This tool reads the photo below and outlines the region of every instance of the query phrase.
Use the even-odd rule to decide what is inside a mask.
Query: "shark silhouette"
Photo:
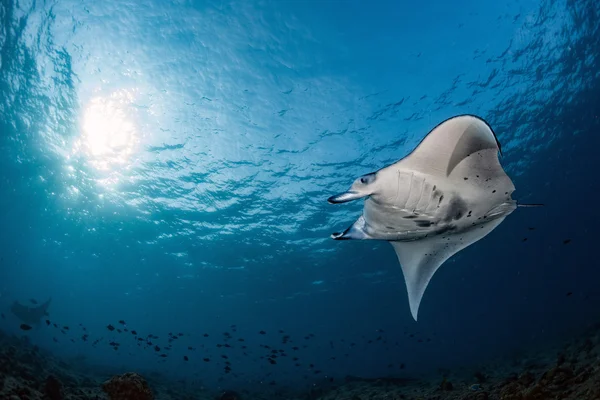
[[[51,302],[51,298],[44,303],[40,305],[33,307],[26,306],[21,304],[17,301],[13,303],[10,310],[16,317],[26,324],[33,325],[39,325],[44,317],[48,316],[48,308]]]

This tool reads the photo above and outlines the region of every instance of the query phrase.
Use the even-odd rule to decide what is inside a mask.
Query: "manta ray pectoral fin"
[[[366,224],[363,215],[352,225],[343,232],[339,233],[333,233],[331,236],[332,239],[337,240],[360,240],[373,239],[365,231]]]
[[[402,268],[406,285],[411,313],[416,322],[421,300],[430,280],[441,265],[453,255],[484,237],[500,224],[504,218],[498,218],[465,232],[445,235],[443,234],[412,241],[402,241],[390,242],[394,248]]]
[[[410,154],[399,162],[403,169],[410,169],[441,178],[451,178],[461,181],[465,178],[478,176],[485,180],[492,177],[496,178],[505,174],[498,160],[498,152],[500,152],[500,144],[495,134],[487,122],[478,117],[471,115],[460,115],[446,120],[434,128]],[[463,168],[457,177],[454,172],[464,162]]]

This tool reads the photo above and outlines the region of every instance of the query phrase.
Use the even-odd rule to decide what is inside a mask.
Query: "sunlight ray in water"
[[[73,153],[84,155],[89,163],[98,170],[108,172],[124,167],[131,163],[131,157],[139,141],[139,132],[131,114],[128,110],[134,99],[134,91],[122,89],[104,97],[100,96],[92,98],[83,109],[81,128],[81,137],[76,143]]]

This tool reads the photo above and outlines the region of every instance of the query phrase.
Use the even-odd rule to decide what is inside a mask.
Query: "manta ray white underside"
[[[412,317],[417,320],[419,306],[426,288],[435,272],[448,258],[484,237],[500,224],[518,205],[510,196],[516,188],[501,166],[498,157],[500,145],[493,131],[486,122],[476,116],[462,115],[448,119],[433,129],[409,155],[393,164],[356,179],[348,191],[328,198],[329,203],[341,203],[366,197],[363,213],[354,224],[343,232],[331,235],[335,240],[358,239],[388,240],[394,248],[404,274]]]

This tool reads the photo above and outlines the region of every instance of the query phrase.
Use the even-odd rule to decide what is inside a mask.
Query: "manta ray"
[[[51,302],[51,298],[44,303],[40,305],[34,307],[30,307],[21,304],[17,301],[13,302],[10,310],[14,315],[24,323],[30,325],[39,325],[42,319],[43,318],[49,315],[48,312],[48,308]]]
[[[540,204],[518,204],[511,196],[516,187],[500,165],[498,155],[501,151],[501,145],[489,124],[479,117],[471,115],[460,115],[444,121],[431,130],[415,149],[404,158],[375,172],[364,175],[356,179],[348,191],[328,198],[329,203],[342,203],[366,197],[363,212],[356,222],[343,232],[331,235],[334,240],[363,239],[387,240],[393,246],[402,269],[406,284],[411,314],[416,322],[421,300],[428,284],[436,271],[445,261],[458,252],[486,236],[519,206],[536,206]]]

